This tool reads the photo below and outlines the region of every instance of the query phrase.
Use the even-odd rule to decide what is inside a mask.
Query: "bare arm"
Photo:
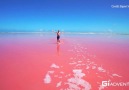
[[[52,32],[57,33],[56,31],[52,30]]]

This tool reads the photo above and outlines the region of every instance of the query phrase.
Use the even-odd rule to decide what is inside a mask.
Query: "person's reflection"
[[[60,53],[60,44],[57,44],[57,54],[59,57]]]

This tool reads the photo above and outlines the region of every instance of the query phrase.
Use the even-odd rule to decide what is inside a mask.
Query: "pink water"
[[[126,86],[110,86],[102,87],[102,81],[119,82],[129,82],[129,67],[128,69],[129,63],[129,36],[123,35],[62,35],[61,40],[61,44],[56,44],[56,35],[44,34],[1,34],[0,37],[0,90],[129,90],[129,84]]]

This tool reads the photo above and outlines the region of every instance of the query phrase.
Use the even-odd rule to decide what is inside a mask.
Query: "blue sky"
[[[129,33],[129,8],[123,8],[125,9],[119,8],[112,8],[111,5],[129,5],[129,0],[1,0],[0,5],[0,30],[1,32],[18,31],[42,31],[55,30],[60,29],[66,31],[72,31],[91,32],[110,32],[125,33]]]

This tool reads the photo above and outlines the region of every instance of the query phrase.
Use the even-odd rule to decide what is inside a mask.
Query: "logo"
[[[102,86],[109,86],[109,81],[102,81]]]
[[[107,86],[129,86],[129,82],[116,82],[106,81],[102,81],[102,86],[106,87]]]

